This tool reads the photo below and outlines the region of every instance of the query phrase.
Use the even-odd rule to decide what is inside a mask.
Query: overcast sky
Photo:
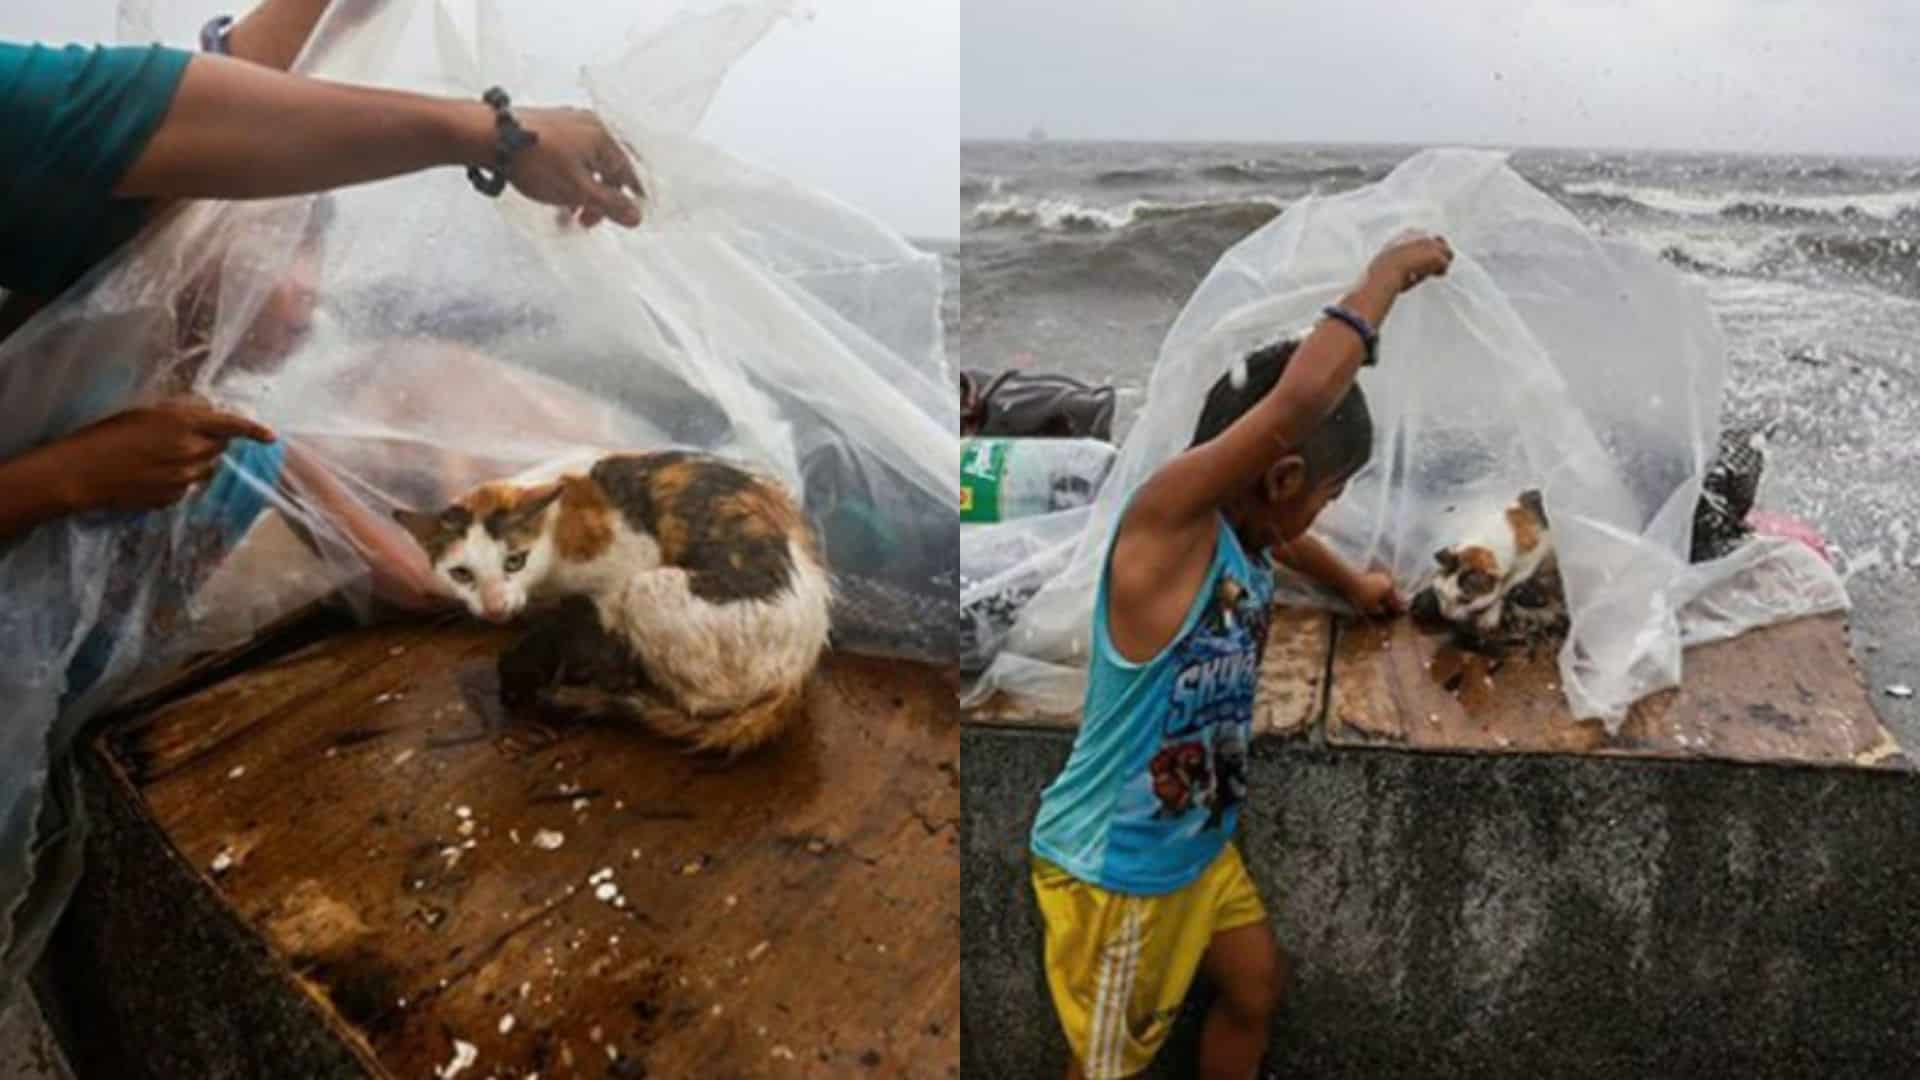
[[[959,0],[800,0],[810,17],[781,24],[733,70],[702,131],[716,142],[748,160],[827,191],[914,237],[953,238],[958,226]],[[506,7],[538,13],[529,51],[574,52],[575,38],[597,47],[583,59],[617,48],[630,11],[673,10],[674,0],[501,0]],[[114,0],[0,0],[0,38],[63,41],[111,40],[116,32]],[[199,21],[218,12],[248,10],[251,0],[159,0],[163,34],[175,44],[173,22],[183,22],[188,43]]]
[[[1343,0],[1101,0],[964,0],[962,36],[962,128],[967,137],[1022,136],[1038,124],[1055,137],[1410,142],[1920,154],[1920,3],[1913,0]]]

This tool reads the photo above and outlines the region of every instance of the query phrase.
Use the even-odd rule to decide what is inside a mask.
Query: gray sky
[[[1021,136],[1038,124],[1055,137],[1283,141],[1448,142],[1920,155],[1920,2],[1897,0],[1322,0],[1073,0],[965,0],[962,33],[962,130],[970,138]]]
[[[732,71],[702,130],[713,141],[746,159],[830,193],[912,236],[953,238],[958,226],[959,0],[801,0],[811,17],[782,23]],[[528,49],[563,56],[580,51],[583,41],[605,45],[580,56],[584,60],[616,51],[630,12],[641,9],[653,14],[681,6],[670,0],[500,0],[510,16],[531,12]],[[0,38],[61,41],[112,40],[116,31],[114,0],[0,0]],[[252,0],[156,0],[161,32],[190,42],[194,28],[213,13],[248,10]]]

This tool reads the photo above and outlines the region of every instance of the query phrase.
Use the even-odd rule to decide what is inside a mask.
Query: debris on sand
[[[533,846],[545,850],[555,850],[562,846],[565,840],[564,834],[553,830],[541,829],[534,834],[532,841]]]
[[[213,859],[210,864],[210,871],[217,876],[223,874],[233,867],[235,861],[230,851],[223,849]]]
[[[436,1068],[435,1075],[442,1080],[451,1080],[460,1073],[472,1067],[478,1057],[478,1051],[475,1045],[456,1038],[453,1042],[454,1056],[447,1065]]]
[[[1908,699],[1913,697],[1914,691],[1910,685],[1904,684],[1893,684],[1885,687],[1885,692],[1891,697],[1898,699]]]

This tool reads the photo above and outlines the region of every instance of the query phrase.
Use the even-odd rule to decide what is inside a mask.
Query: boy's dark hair
[[[1304,460],[1310,484],[1330,478],[1351,475],[1370,460],[1373,441],[1373,421],[1362,391],[1356,383],[1324,422],[1296,448]],[[1236,388],[1231,372],[1221,377],[1208,392],[1190,445],[1198,446],[1222,433],[1278,385],[1299,343],[1294,340],[1283,340],[1250,353],[1245,360],[1246,380]]]

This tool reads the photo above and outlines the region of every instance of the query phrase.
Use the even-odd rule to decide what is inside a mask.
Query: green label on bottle
[[[963,441],[960,458],[960,518],[963,523],[992,523],[1000,520],[1000,492],[1009,446],[1005,441],[994,439],[976,439]]]

